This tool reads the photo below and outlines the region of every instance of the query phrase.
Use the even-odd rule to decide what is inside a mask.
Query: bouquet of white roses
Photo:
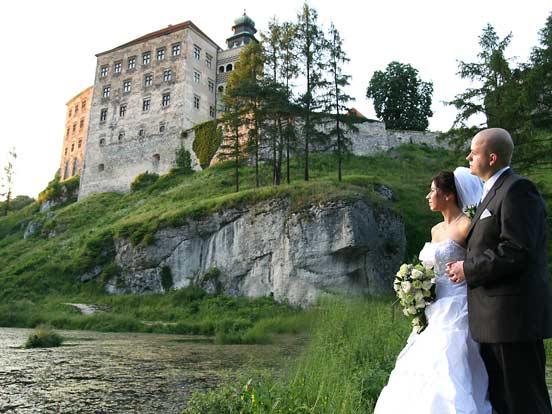
[[[433,270],[420,264],[403,264],[397,273],[394,282],[394,288],[403,310],[403,314],[408,317],[412,318],[411,324],[418,334],[423,331],[427,326],[427,320],[425,314],[425,308],[435,300],[435,276]]]

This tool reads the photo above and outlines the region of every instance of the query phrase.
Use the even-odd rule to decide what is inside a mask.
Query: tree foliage
[[[11,148],[8,153],[8,159],[5,166],[3,168],[4,173],[0,182],[0,197],[4,198],[3,204],[3,208],[1,212],[2,215],[7,215],[11,208],[11,204],[13,197],[13,190],[15,175],[15,161],[17,157],[16,153],[15,148]]]
[[[511,32],[501,40],[492,25],[488,24],[483,30],[479,40],[480,51],[476,62],[468,63],[460,61],[458,74],[461,78],[471,80],[474,85],[458,95],[450,102],[458,111],[454,128],[444,136],[459,147],[464,147],[474,134],[481,128],[500,127],[510,131],[516,147],[513,162],[517,168],[525,171],[536,168],[546,168],[551,165],[552,159],[549,155],[552,149],[552,13],[548,18],[544,27],[540,32],[539,45],[533,49],[529,62],[512,68],[506,55],[506,50],[512,39]],[[484,122],[470,126],[474,115],[483,115]]]
[[[417,69],[408,64],[404,64],[394,61],[389,64],[384,72],[376,71],[370,81],[367,91],[367,97],[372,99],[377,116],[385,122],[387,128],[393,129],[417,130],[422,131],[427,129],[429,123],[427,119],[433,115],[431,108],[433,88],[432,83],[423,81],[419,78]]]

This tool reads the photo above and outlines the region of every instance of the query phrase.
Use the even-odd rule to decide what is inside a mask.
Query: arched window
[[[122,142],[124,138],[125,133],[123,132],[125,131],[121,131],[120,133],[119,131],[118,138],[118,142]]]
[[[103,172],[105,169],[105,167],[103,163],[98,165],[98,170],[99,172]]]
[[[65,164],[64,170],[63,179],[65,179],[69,177],[69,161],[66,161]]]
[[[218,87],[218,92],[223,93],[224,91],[224,87],[225,86],[221,85],[219,86]]]
[[[233,70],[233,68],[232,64],[227,64],[226,67],[226,72],[229,72]]]
[[[224,66],[223,65],[219,67],[219,73],[224,73]]]
[[[73,161],[72,174],[72,176],[74,176],[78,174],[78,160],[76,157]]]
[[[99,142],[100,146],[104,146],[106,142],[104,138],[101,138]]]
[[[158,154],[154,154],[152,157],[152,163],[154,168],[158,168],[160,160],[160,155]]]

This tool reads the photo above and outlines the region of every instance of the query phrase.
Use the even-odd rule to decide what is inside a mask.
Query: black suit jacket
[[[526,178],[518,176],[509,169],[502,174],[477,209],[471,224],[467,238],[467,255],[463,265],[468,287],[468,310],[470,330],[474,339],[482,343],[501,343],[531,341],[552,336],[552,308],[547,259],[547,220],[545,204],[534,184]]]

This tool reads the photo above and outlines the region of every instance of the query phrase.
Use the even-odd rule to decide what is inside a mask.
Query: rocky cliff
[[[122,272],[118,279],[107,282],[106,289],[111,293],[135,293],[162,292],[171,287],[181,288],[195,283],[212,292],[216,291],[231,295],[272,296],[277,300],[303,306],[311,305],[323,292],[342,293],[347,295],[378,294],[391,291],[392,279],[404,255],[405,237],[403,222],[397,214],[382,205],[360,198],[356,200],[333,202],[294,210],[286,199],[273,200],[250,206],[225,210],[203,219],[190,220],[183,227],[159,230],[155,236],[155,243],[148,246],[134,246],[126,239],[116,240],[116,262]]]

